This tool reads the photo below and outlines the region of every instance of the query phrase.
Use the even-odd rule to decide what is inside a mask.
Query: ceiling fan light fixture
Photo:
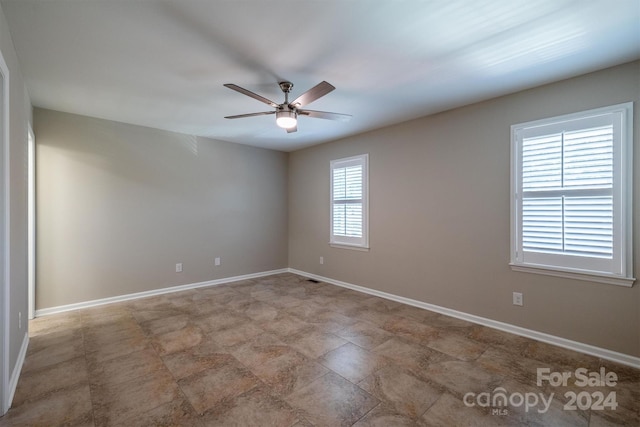
[[[289,129],[295,127],[297,124],[297,116],[295,111],[287,110],[276,111],[276,122],[278,126],[285,129]]]

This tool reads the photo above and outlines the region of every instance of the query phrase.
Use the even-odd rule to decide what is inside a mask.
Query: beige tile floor
[[[30,323],[31,340],[11,410],[0,421],[0,426],[356,426],[401,426],[512,425],[585,426],[640,425],[640,371],[456,319],[290,274],[283,274],[226,285],[192,290],[38,318]],[[573,372],[581,366],[594,373],[603,367],[619,376],[616,387],[578,387],[570,382],[566,386],[536,385],[536,368],[549,368],[551,372]],[[542,403],[527,410],[515,400],[506,406],[470,407],[463,402],[467,393],[490,395],[500,386],[507,396],[553,396],[546,411]],[[566,393],[583,393],[583,404],[597,392],[615,392],[617,409],[565,410]]]

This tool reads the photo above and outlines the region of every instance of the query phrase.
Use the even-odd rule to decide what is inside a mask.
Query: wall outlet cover
[[[523,294],[519,292],[513,292],[513,304],[519,306],[523,306]]]

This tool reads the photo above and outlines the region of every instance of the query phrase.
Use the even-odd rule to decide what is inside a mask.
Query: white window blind
[[[333,244],[360,247],[366,248],[368,243],[367,234],[367,183],[368,179],[367,170],[368,155],[363,155],[331,161],[331,230],[330,243]]]
[[[523,250],[532,251],[612,258],[613,253],[613,125],[522,139],[522,172]]]
[[[631,103],[618,106],[513,126],[512,131],[513,162],[512,169],[512,265],[518,267],[528,266],[611,277],[611,283],[622,279],[624,285],[631,277],[631,182]]]

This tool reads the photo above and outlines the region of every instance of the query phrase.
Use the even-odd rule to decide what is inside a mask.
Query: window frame
[[[632,187],[633,171],[632,167],[633,145],[633,102],[629,102],[600,108],[512,125],[511,130],[511,192],[510,197],[511,219],[511,234],[510,265],[512,270],[632,287],[635,280],[633,276],[632,234]],[[573,126],[578,122],[592,120],[605,115],[613,115],[612,120],[614,124],[613,151],[613,210],[614,219],[613,246],[615,254],[607,271],[597,270],[560,262],[561,259],[575,261],[575,257],[570,255],[551,255],[543,254],[537,258],[530,253],[530,258],[534,258],[535,262],[527,261],[523,250],[522,211],[522,145],[523,135],[528,132],[536,134],[536,130],[545,130],[539,135],[552,134],[552,129]],[[549,260],[553,259],[553,266],[545,262],[544,258]],[[577,257],[586,261],[588,257]]]
[[[329,233],[330,237],[329,242],[330,246],[340,248],[369,251],[369,177],[368,154],[362,154],[345,158],[331,160],[329,172],[330,176],[330,202],[329,225]],[[361,201],[362,207],[362,237],[354,237],[335,235],[333,231],[334,227],[334,170],[357,165],[362,165],[362,197]]]

